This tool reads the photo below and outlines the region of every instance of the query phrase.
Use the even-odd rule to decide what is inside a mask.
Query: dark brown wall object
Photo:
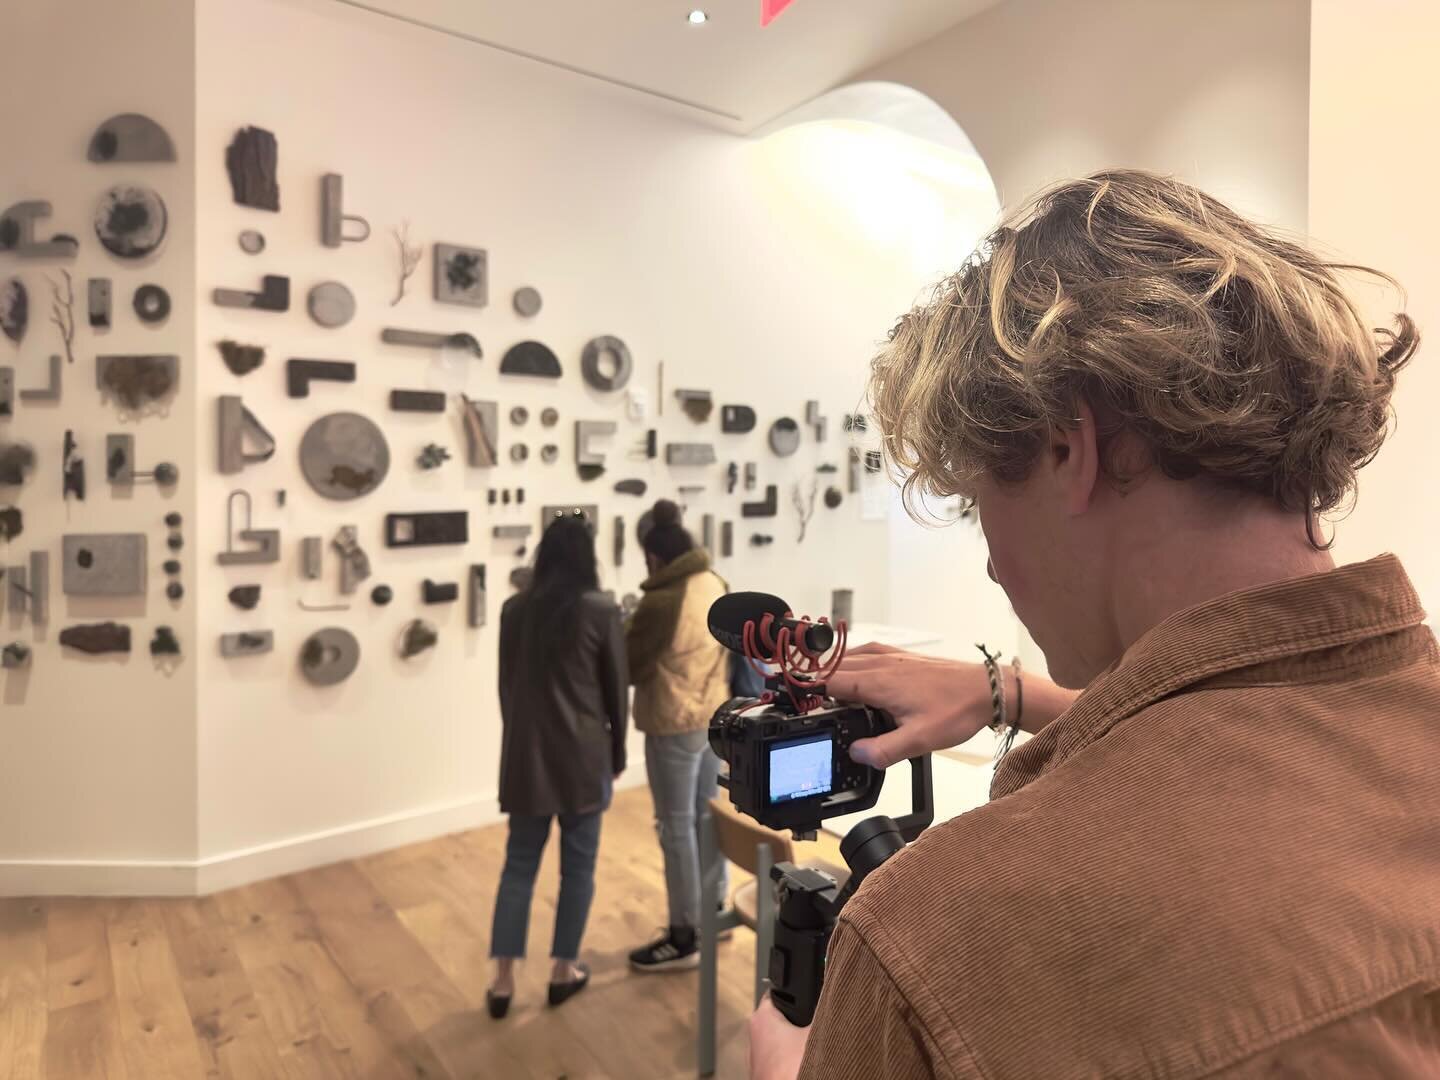
[[[548,378],[561,378],[562,368],[557,356],[548,346],[536,341],[523,341],[513,346],[505,353],[499,369],[501,373]]]
[[[428,604],[447,603],[457,601],[459,594],[458,583],[452,582],[445,583],[437,582],[427,578],[422,582],[422,602]]]
[[[721,430],[725,433],[745,433],[753,430],[757,423],[756,413],[752,407],[742,404],[722,405],[721,414]]]
[[[95,329],[109,329],[111,325],[111,282],[109,278],[90,278],[87,287],[88,317],[90,326]]]
[[[248,308],[274,312],[285,312],[289,310],[290,294],[290,278],[282,275],[263,275],[260,290],[256,291],[222,288],[213,289],[212,300],[218,307]]]
[[[355,382],[356,366],[354,362],[293,358],[287,361],[287,395],[292,398],[308,398],[310,382],[314,380],[344,382]]]
[[[402,547],[438,544],[463,544],[468,542],[468,511],[454,511],[449,512],[395,513],[387,514],[385,520],[385,542],[388,547]]]
[[[260,602],[262,586],[258,585],[240,585],[231,589],[228,595],[229,602],[236,607],[243,610],[253,610]]]
[[[743,518],[774,517],[778,511],[778,485],[771,484],[766,486],[764,500],[742,503],[741,511]]]
[[[66,628],[59,635],[60,645],[91,654],[131,651],[131,632],[129,626],[112,622],[79,625]]]
[[[158,625],[149,646],[151,656],[181,656],[181,649],[180,644],[172,628],[165,625]]]
[[[36,459],[33,448],[22,442],[12,444],[0,444],[0,485],[19,486],[25,482],[29,473],[34,467]]]
[[[23,340],[28,325],[29,311],[28,290],[21,279],[17,277],[7,280],[0,288],[0,331],[10,340],[18,344]]]
[[[390,408],[395,411],[426,412],[442,413],[446,408],[446,395],[440,391],[431,391],[395,389],[390,392]]]
[[[232,373],[240,377],[261,366],[265,358],[265,349],[261,346],[246,345],[230,340],[223,340],[218,345],[223,361]]]
[[[278,212],[280,208],[277,174],[278,160],[278,146],[275,136],[267,130],[253,126],[239,129],[226,152],[226,167],[230,179],[234,201],[240,205]]]
[[[403,631],[400,646],[400,655],[402,659],[410,659],[435,646],[438,641],[438,630],[431,624],[419,618],[408,623]]]
[[[85,497],[85,478],[84,461],[78,454],[78,445],[75,440],[72,430],[67,429],[64,436],[62,470],[62,498],[66,499],[73,494],[82,502]]]

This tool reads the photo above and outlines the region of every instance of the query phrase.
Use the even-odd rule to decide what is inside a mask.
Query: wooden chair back
[[[712,799],[710,804],[718,848],[730,862],[753,874],[757,872],[757,844],[769,843],[772,863],[795,860],[794,848],[789,835],[771,830],[740,814],[726,800]]]

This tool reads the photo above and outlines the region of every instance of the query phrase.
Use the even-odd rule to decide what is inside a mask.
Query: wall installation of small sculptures
[[[466,450],[454,466],[450,446],[431,440],[395,461],[382,419],[337,407],[318,414],[297,445],[299,469],[310,489],[323,499],[347,502],[373,496],[397,470],[471,469],[499,478],[505,464],[555,466],[560,460],[558,409],[527,401],[527,380],[581,379],[602,415],[573,417],[575,490],[590,492],[614,464],[621,423],[638,429],[625,460],[665,465],[682,505],[707,491],[703,473],[722,459],[716,440],[695,439],[695,429],[710,424],[717,404],[703,387],[673,390],[688,438],[666,442],[648,420],[650,392],[635,384],[641,366],[622,337],[599,333],[582,347],[572,376],[551,346],[529,337],[499,351],[496,372],[517,400],[501,402],[397,385],[389,394],[389,411],[456,418]],[[18,347],[46,313],[60,338],[43,379],[29,375],[17,392],[15,368],[0,365],[0,422],[14,417],[17,404],[59,402],[64,373],[75,359],[75,284],[67,269],[45,278],[0,275],[0,334]],[[433,303],[447,305],[444,330],[386,326],[381,345],[428,351],[449,364],[477,364],[487,356],[478,338],[453,317],[473,319],[489,304],[494,267],[484,247],[432,242]],[[59,581],[65,596],[145,597],[151,548],[144,533],[74,533],[61,537]],[[103,188],[93,216],[94,239],[116,260],[154,262],[170,229],[166,204],[152,187],[128,182]],[[347,524],[332,539],[305,535],[296,549],[301,581],[322,582],[297,600],[302,612],[346,612],[373,569],[361,528]],[[490,486],[484,509],[396,509],[385,512],[375,547],[432,549],[435,561],[471,541],[470,513],[524,511],[524,486]],[[96,353],[96,389],[129,420],[163,414],[179,385],[182,363],[179,355]],[[235,133],[223,156],[235,204],[280,214],[280,143],[270,131],[248,126]],[[236,475],[273,460],[278,442],[237,392],[218,397],[215,424],[218,473]],[[226,539],[218,564],[253,569],[282,561],[285,544],[248,488],[235,488],[225,505]],[[75,258],[80,240],[48,229],[51,203],[30,198],[0,213],[0,257],[56,262]],[[86,155],[91,163],[173,163],[176,147],[161,125],[138,114],[119,114],[96,128]],[[360,644],[351,629],[333,624],[309,633],[298,649],[298,670],[316,687],[342,683],[360,666]],[[473,562],[420,581],[410,601],[419,608],[464,601],[468,629],[487,625],[487,565]],[[41,627],[49,618],[50,552],[36,549],[27,564],[0,566],[0,583],[9,609]],[[291,399],[339,400],[358,375],[355,361],[290,357],[284,363],[285,392]],[[330,249],[366,242],[372,232],[368,219],[347,209],[341,174],[320,176],[319,244]],[[167,461],[139,467],[134,434],[105,436],[105,480],[113,486],[177,484],[179,467]],[[744,519],[775,518],[782,507],[777,483],[760,486],[758,463],[729,461],[719,482]],[[290,276],[266,272],[211,294],[216,306],[280,315],[291,310]],[[353,321],[361,302],[343,281],[328,280],[310,287],[303,307],[315,326],[338,330]],[[818,401],[807,401],[803,421],[780,415],[768,426],[768,448],[778,459],[798,453],[807,431],[817,446],[828,440]],[[596,532],[609,520],[614,565],[625,563],[626,516],[604,513],[593,497],[539,507],[540,530],[558,515],[582,514]],[[61,645],[85,653],[130,652],[131,627],[114,621],[64,628]],[[387,305],[401,304],[425,254],[406,221],[392,230],[396,288]],[[792,490],[798,542],[803,542],[821,490],[827,510],[843,503],[841,488],[813,475]],[[271,628],[230,630],[218,636],[218,654],[237,661],[273,652],[277,632]],[[496,521],[489,532],[514,561],[508,581],[524,584],[533,524]],[[30,480],[37,461],[32,447],[5,442],[0,426],[0,497]],[[267,347],[229,339],[216,343],[220,360],[239,386],[266,362]],[[402,621],[395,654],[408,662],[430,653],[441,637],[435,623],[416,614]],[[118,316],[108,277],[85,282],[85,321],[94,334],[108,331]],[[163,326],[172,311],[171,295],[158,283],[138,286],[128,307],[141,326]],[[63,498],[86,499],[85,464],[73,431],[65,431],[61,466]],[[166,597],[174,604],[183,599],[180,515],[167,515]],[[699,537],[715,558],[734,556],[734,522],[704,513]],[[756,409],[745,403],[718,403],[719,435],[743,435],[757,428]],[[526,283],[511,290],[509,303],[520,317],[533,320],[544,307],[540,290]],[[157,626],[149,647],[158,664],[173,663],[181,648],[170,627]],[[0,540],[11,547],[25,528],[21,507],[0,503]],[[263,610],[262,585],[244,581],[227,594],[236,611]],[[34,648],[19,639],[4,645],[0,660],[7,669],[29,665]],[[607,485],[616,496],[642,497],[652,485],[633,475]],[[267,248],[264,232],[252,226],[238,235],[240,250],[259,257]],[[849,491],[880,464],[851,449]],[[398,597],[392,585],[380,581],[367,593],[373,606],[385,607]],[[656,414],[664,415],[663,364],[654,365]],[[326,552],[337,565],[331,597],[324,594]],[[752,549],[769,545],[774,536],[756,532],[749,537]],[[864,427],[864,417],[846,417],[846,431]],[[839,466],[821,463],[816,473],[838,473]]]
[[[58,490],[66,504],[83,504],[88,493],[83,440],[93,437],[96,453],[103,445],[103,473],[107,491],[122,498],[142,498],[134,489],[149,485],[170,494],[181,478],[179,465],[145,456],[146,437],[129,431],[93,433],[54,422],[54,413],[63,405],[80,331],[103,334],[127,318],[147,332],[163,331],[172,311],[171,292],[155,280],[137,284],[121,307],[113,301],[112,278],[99,276],[78,283],[71,267],[84,244],[79,236],[52,230],[55,207],[44,198],[26,198],[0,212],[0,332],[16,350],[51,332],[56,336],[41,360],[17,371],[16,362],[0,364],[0,422],[16,420],[21,409],[44,409],[45,428],[54,430],[55,457],[45,460],[45,450],[11,438],[0,425],[0,540],[12,551],[26,529],[21,497],[59,464]],[[40,629],[50,623],[52,586],[57,583],[63,595],[102,604],[116,598],[144,598],[153,586],[152,562],[163,570],[163,594],[173,607],[185,599],[180,553],[184,544],[181,514],[170,512],[155,520],[164,526],[162,560],[145,532],[65,531],[56,546],[35,535],[28,561],[0,560],[0,606],[9,610],[11,630]],[[148,267],[160,257],[171,225],[163,196],[147,183],[102,181],[90,220],[94,243],[120,266]],[[160,352],[128,354],[95,350],[95,386],[101,400],[113,404],[123,422],[164,413],[179,384],[180,357]],[[174,164],[175,145],[161,124],[131,112],[110,117],[90,134],[85,160],[101,169]],[[131,626],[113,620],[64,626],[56,637],[63,649],[92,655],[131,652]],[[159,667],[178,663],[182,646],[171,626],[155,625],[150,632],[149,650]],[[16,640],[0,645],[0,667],[29,668],[35,654],[32,641]],[[76,515],[103,514],[100,506],[77,508]]]

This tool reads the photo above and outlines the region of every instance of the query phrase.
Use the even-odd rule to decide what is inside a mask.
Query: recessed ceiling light
[[[708,16],[705,11],[698,9],[694,9],[689,12],[687,16],[687,21],[692,25],[701,25],[708,21]]]

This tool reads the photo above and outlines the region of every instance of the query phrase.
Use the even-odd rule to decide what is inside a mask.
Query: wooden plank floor
[[[521,968],[516,1002],[505,1021],[492,1021],[484,1011],[492,905],[503,858],[505,826],[487,827],[194,900],[0,899],[0,1074],[12,1080],[192,1080],[196,1078],[480,1078],[506,1080],[675,1078],[695,1075],[696,973],[640,977],[629,972],[625,955],[665,921],[664,884],[647,791],[622,792],[604,821],[594,903],[583,949],[593,971],[591,987],[555,1011],[543,1004],[559,869],[553,834],[536,889],[529,936],[530,960]],[[719,1077],[745,1077],[745,1022],[750,1010],[754,936],[742,928],[720,952]]]

